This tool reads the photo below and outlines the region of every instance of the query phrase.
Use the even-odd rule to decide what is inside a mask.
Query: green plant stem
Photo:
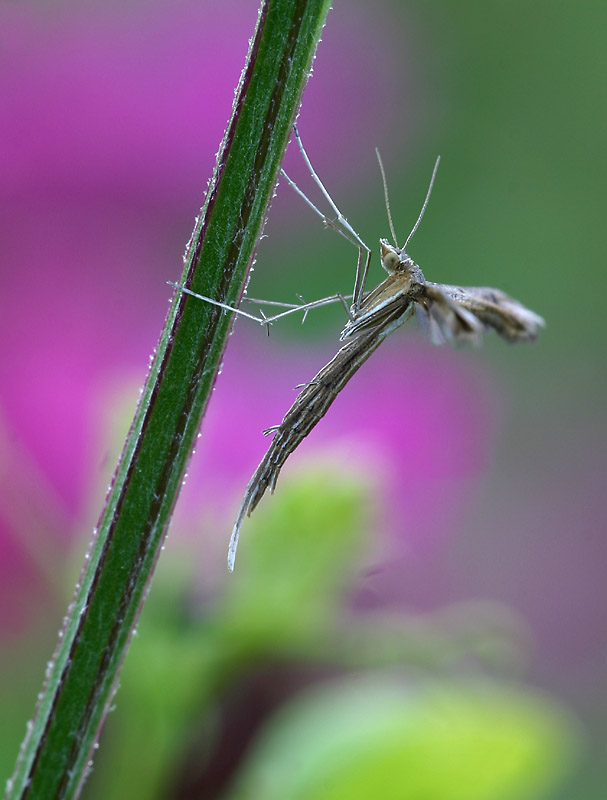
[[[178,293],[168,315],[151,369],[89,553],[38,703],[7,792],[7,798],[49,799],[77,797],[85,779],[97,739],[116,687],[118,675],[151,578],[218,369],[232,321],[231,314]],[[329,0],[264,0],[205,202],[189,245],[182,285],[228,304],[236,304],[241,296],[296,113],[330,4]]]

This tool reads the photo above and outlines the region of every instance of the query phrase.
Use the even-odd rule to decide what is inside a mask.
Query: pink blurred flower
[[[122,6],[5,6],[0,10],[2,123],[0,127],[0,190],[3,212],[0,222],[0,261],[2,272],[2,309],[0,329],[5,356],[0,364],[1,403],[16,434],[50,476],[66,505],[74,512],[82,493],[89,409],[101,375],[118,366],[140,370],[155,343],[168,294],[165,279],[174,276],[222,135],[256,18],[255,5],[233,0],[228,3],[151,3]],[[325,32],[327,56],[346,76],[355,74],[356,40],[369,42],[364,20],[350,14],[345,34]],[[321,136],[325,147],[344,148],[325,136],[334,102],[319,85],[305,125],[312,139]],[[353,132],[358,112],[350,103],[339,103],[339,114],[351,115]],[[343,84],[344,99],[356,92],[356,78]],[[391,91],[379,65],[375,81]]]
[[[98,441],[100,408],[111,384],[143,377],[148,356],[155,345],[169,294],[165,280],[175,276],[222,134],[255,21],[256,4],[233,0],[226,2],[149,3],[107,6],[4,5],[0,11],[0,116],[0,195],[3,211],[0,221],[1,314],[0,413],[3,448],[0,478],[0,587],[13,597],[42,570],[46,551],[58,558],[75,534],[82,536],[92,476],[102,474]],[[470,399],[453,388],[451,377],[432,377],[418,359],[415,382],[399,378],[383,355],[332,409],[332,421],[318,428],[316,443],[347,435],[358,427],[369,441],[385,439],[386,453],[399,455],[393,481],[404,498],[431,473],[437,482],[475,467],[478,445],[453,446],[438,469],[429,442],[439,441],[446,411],[461,413]],[[390,53],[388,30],[370,26],[362,11],[349,10],[327,27],[314,69],[327,69],[333,82],[313,80],[306,92],[305,123],[307,142],[347,177],[366,133],[355,97],[373,97],[364,114],[390,128],[390,100],[398,93],[388,56],[377,57],[368,71],[357,69],[361,52]],[[314,372],[323,358],[291,359],[282,354],[245,356],[233,346],[206,423],[198,467],[208,485],[243,486],[264,444],[257,430],[280,419],[292,398],[290,387]],[[260,392],[253,361],[258,357],[270,360],[265,391]],[[430,408],[432,383],[445,380],[445,407]],[[406,409],[414,408],[415,431],[395,424]],[[407,81],[401,70],[398,89],[399,104],[406,103]],[[350,132],[347,140],[329,135],[335,122]],[[209,473],[207,457],[212,450],[221,463]],[[246,393],[250,417],[239,413]],[[28,553],[23,543],[32,534]],[[251,390],[240,391],[249,379]]]

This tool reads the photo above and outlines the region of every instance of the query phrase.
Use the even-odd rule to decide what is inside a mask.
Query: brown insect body
[[[371,258],[371,251],[345,218],[314,171],[295,126],[293,127],[299,148],[312,178],[337,216],[333,219],[328,218],[282,169],[281,173],[294,190],[323,221],[326,227],[333,229],[358,249],[358,259],[351,307],[340,293],[309,303],[295,304],[271,302],[266,304],[288,309],[271,317],[253,315],[173,283],[174,287],[199,299],[253,320],[269,328],[272,323],[288,314],[304,311],[304,319],[310,309],[338,301],[342,302],[348,315],[348,321],[341,333],[340,340],[345,343],[334,356],[301,391],[280,424],[265,431],[274,434],[271,444],[247,486],[234,526],[228,550],[228,570],[233,570],[240,531],[244,518],[252,513],[267,489],[274,490],[281,469],[288,457],[312,430],[353,375],[385,339],[414,313],[420,326],[436,345],[446,342],[480,344],[483,333],[492,329],[509,343],[534,341],[545,322],[542,318],[500,290],[484,287],[468,288],[426,281],[420,268],[405,252],[422,219],[432,190],[440,158],[436,162],[422,209],[403,247],[399,249],[390,211],[386,178],[380,154],[376,151],[382,176],[388,219],[394,246],[386,239],[380,239],[381,264],[389,275],[369,293],[363,292]]]
[[[382,266],[389,274],[378,286],[363,296],[357,308],[355,299],[350,311],[350,317],[339,338],[346,343],[301,391],[280,424],[265,433],[274,433],[272,443],[247,486],[234,526],[228,554],[228,566],[232,571],[240,532],[244,518],[252,513],[267,489],[273,492],[281,469],[288,457],[325,414],[339,393],[359,368],[388,336],[415,312],[421,327],[426,329],[433,341],[438,344],[451,340],[457,343],[479,344],[484,331],[492,329],[509,342],[533,341],[544,323],[541,318],[501,291],[488,288],[466,288],[426,282],[421,270],[406,253],[381,238],[380,242]]]

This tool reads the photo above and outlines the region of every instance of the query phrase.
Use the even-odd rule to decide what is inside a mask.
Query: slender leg
[[[361,241],[357,235],[352,236],[347,230],[343,230],[336,222],[330,219],[317,207],[288,175],[283,169],[281,172],[289,184],[302,198],[315,213],[322,219],[325,226],[334,230],[355,246],[359,252],[353,297],[353,302],[355,313],[359,310],[364,288],[364,284],[370,261],[371,253],[370,249],[363,243],[359,244]]]
[[[355,316],[359,312],[361,303],[363,298],[364,287],[371,259],[371,252],[367,251],[365,255],[363,250],[359,248],[359,253],[354,287],[353,300],[353,307]]]
[[[252,320],[261,324],[266,324],[266,321],[239,309],[229,305],[197,293],[172,281],[167,281],[168,284],[175,289],[191,296],[197,299],[202,300],[210,304]]]
[[[246,295],[242,297],[242,302],[249,302],[254,303],[260,305],[265,305],[286,308],[301,308],[301,303],[289,303],[278,301],[272,301],[249,297],[250,296]],[[301,299],[299,294],[297,297]],[[304,300],[301,301],[305,304]]]
[[[341,302],[350,321],[352,316],[344,295],[340,293],[335,294],[318,300],[303,304],[298,307],[289,308],[285,311],[264,320],[264,324],[270,324],[282,318],[298,311],[303,311],[306,316],[309,310],[330,304],[336,302]]]
[[[345,311],[347,317],[350,322],[354,322],[354,316],[351,310],[346,301],[346,299],[341,293],[337,293],[335,297],[341,301]]]
[[[282,307],[287,310],[268,318],[260,309],[260,318],[242,310],[200,294],[173,282],[168,282],[172,287],[201,300],[254,321],[266,327],[269,335],[269,326],[278,319],[299,311],[304,311],[303,323],[309,310],[338,301],[343,305],[349,320],[352,321],[359,310],[363,295],[365,282],[371,259],[371,251],[350,225],[331,197],[313,168],[301,141],[297,128],[293,127],[301,153],[313,179],[337,215],[337,221],[329,219],[307,196],[287,174],[284,170],[280,171],[290,185],[323,221],[325,225],[336,231],[357,248],[358,256],[354,287],[352,312],[349,308],[343,295],[339,293],[310,303],[292,304],[273,301],[263,301],[248,297],[242,299],[255,303]]]
[[[289,176],[282,168],[281,173],[293,189],[322,220],[326,227],[333,229],[356,247],[359,248],[361,247],[358,237],[339,227],[336,221],[330,219],[318,208]],[[367,250],[369,250],[363,242],[362,247]]]
[[[260,309],[261,317],[250,314],[242,310],[195,292],[174,282],[168,281],[168,285],[195,298],[206,302],[210,304],[239,315],[256,322],[266,328],[277,320],[296,312],[303,311],[305,317],[310,309],[316,308],[336,302],[341,302],[344,307],[349,318],[351,319],[351,315],[345,297],[340,293],[307,303],[297,304],[282,303],[275,301],[260,301],[253,298],[243,298],[253,302],[286,307],[286,310],[273,316],[266,317]]]
[[[312,178],[320,189],[326,199],[337,216],[337,220],[333,221],[327,218],[287,174],[282,170],[283,175],[291,186],[323,221],[326,226],[334,229],[357,247],[359,252],[353,295],[353,310],[355,315],[359,310],[363,295],[365,281],[370,263],[371,253],[370,249],[351,226],[330,195],[314,169],[301,140],[297,127],[293,127],[300,151]]]
[[[324,186],[324,185],[315,171],[304,148],[296,124],[293,129],[297,140],[300,151],[313,179],[318,186],[333,210],[337,215],[337,220],[351,235],[355,240],[364,250],[368,251],[370,250],[351,226],[344,215],[341,212]]]

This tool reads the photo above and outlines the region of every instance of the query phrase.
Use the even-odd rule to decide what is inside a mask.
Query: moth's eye
[[[384,255],[382,260],[384,268],[387,270],[394,270],[398,265],[400,260],[398,255],[394,252],[390,251]]]

